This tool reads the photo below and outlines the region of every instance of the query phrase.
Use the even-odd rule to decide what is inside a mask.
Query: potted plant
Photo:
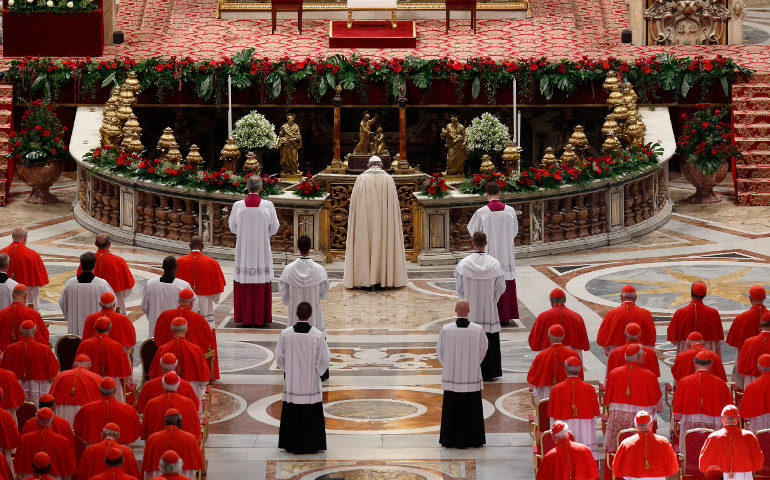
[[[421,195],[427,196],[433,199],[441,199],[450,195],[446,181],[439,173],[434,173],[423,186],[421,190],[417,193]]]
[[[307,174],[297,186],[297,187],[293,194],[304,199],[309,199],[321,197],[324,195],[320,185],[314,177],[310,174]]]
[[[57,197],[49,192],[49,188],[61,177],[63,166],[63,160],[68,148],[64,142],[64,134],[67,130],[56,116],[55,107],[47,101],[37,100],[31,103],[27,103],[27,109],[22,117],[21,131],[13,133],[9,139],[13,150],[7,155],[15,157],[16,168],[22,181],[32,188],[32,192],[24,201],[28,203],[39,204],[53,203],[57,201]]]
[[[478,117],[473,119],[470,126],[466,129],[466,136],[467,148],[471,158],[475,163],[479,163],[482,155],[488,155],[493,163],[502,155],[506,145],[510,140],[508,129],[497,117],[487,112]],[[471,171],[475,171],[478,169],[471,167]]]
[[[251,111],[235,123],[232,134],[236,144],[240,149],[254,153],[258,162],[262,165],[262,153],[267,150],[275,148],[277,141],[277,137],[274,125],[269,122],[264,116],[256,111]]]
[[[696,193],[685,200],[694,203],[718,203],[722,200],[713,192],[713,188],[724,179],[728,171],[729,159],[734,156],[739,156],[743,153],[731,142],[731,125],[720,121],[728,113],[727,108],[721,109],[713,109],[709,103],[700,103],[695,105],[698,109],[692,117],[688,119],[686,113],[681,116],[686,120],[683,131],[677,141],[678,150],[684,162],[680,162],[680,168],[685,178],[696,187]]]

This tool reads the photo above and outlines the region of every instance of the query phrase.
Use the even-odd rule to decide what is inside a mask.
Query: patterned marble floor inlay
[[[350,461],[346,462],[322,461],[269,461],[267,465],[267,479],[308,480],[329,480],[333,479],[358,480],[441,480],[459,479],[476,480],[476,466],[474,460],[406,460],[397,462],[383,461]]]

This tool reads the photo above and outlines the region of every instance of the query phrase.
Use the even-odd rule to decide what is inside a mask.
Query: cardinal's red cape
[[[616,368],[609,373],[604,398],[604,405],[615,403],[643,406],[656,406],[662,395],[656,375],[635,362],[631,362],[623,366]]]
[[[173,340],[173,333],[170,328],[173,320],[178,317],[184,317],[187,321],[187,330],[185,336],[186,340],[198,346],[205,355],[211,348],[215,351],[214,372],[214,378],[219,379],[218,356],[216,353],[216,340],[208,323],[203,316],[197,313],[193,312],[188,308],[180,306],[174,309],[164,311],[157,319],[154,332],[154,338],[157,345],[163,345]]]
[[[105,425],[111,422],[117,424],[120,428],[119,443],[126,445],[135,441],[140,436],[140,423],[137,412],[130,406],[117,400],[111,396],[103,396],[98,400],[84,405],[75,416],[73,429],[78,438],[87,443],[94,444],[102,441],[102,432]]]
[[[679,382],[674,394],[672,412],[687,415],[700,414],[719,417],[724,406],[733,403],[731,392],[724,381],[707,371],[701,371],[683,378]]]
[[[630,323],[635,323],[639,325],[641,332],[638,342],[644,345],[655,345],[656,341],[656,332],[654,322],[650,312],[632,302],[623,302],[621,305],[607,312],[600,326],[597,337],[597,343],[602,347],[610,345],[615,346],[626,345],[625,328]]]
[[[548,416],[555,419],[566,420],[574,418],[584,419],[588,419],[596,417],[600,415],[600,411],[596,392],[593,386],[583,381],[576,377],[568,377],[567,379],[557,384],[551,391],[548,406]]]
[[[20,436],[19,430],[13,417],[11,414],[3,409],[0,409],[0,448],[5,448],[11,450],[15,449],[18,445]]]
[[[194,251],[177,259],[177,268],[176,277],[186,281],[191,285],[193,290],[196,294],[205,296],[218,294],[223,292],[226,284],[225,278],[218,262],[214,259],[205,255],[199,251]]]
[[[610,372],[615,368],[626,365],[625,354],[625,346],[633,344],[638,344],[638,340],[628,341],[620,348],[617,348],[610,353],[607,363],[606,371]],[[655,350],[649,347],[642,345],[645,353],[644,360],[642,366],[654,373],[656,377],[660,377],[659,362]]]
[[[21,437],[14,462],[14,468],[17,473],[33,473],[32,461],[35,454],[42,451],[46,452],[50,458],[51,466],[48,474],[58,476],[65,476],[74,474],[76,470],[76,462],[73,445],[64,437],[55,433],[48,427],[43,427],[39,431],[25,435]]]
[[[8,254],[10,258],[9,265],[7,272],[8,277],[23,285],[40,287],[48,284],[49,280],[46,268],[39,254],[21,242],[14,241],[7,247],[3,248],[0,252]]]
[[[97,260],[94,271],[94,275],[105,280],[115,292],[133,288],[135,283],[134,278],[129,269],[125,260],[121,257],[111,253],[108,249],[100,249],[95,252]],[[79,266],[76,275],[80,275],[83,271]]]
[[[202,382],[210,380],[210,372],[207,359],[205,359],[203,353],[199,347],[183,338],[176,338],[160,347],[156,353],[150,371],[150,378],[156,378],[162,374],[162,370],[160,366],[160,359],[167,353],[172,353],[177,357],[178,364],[175,370],[179,376],[189,382],[196,381]]]
[[[68,421],[60,416],[54,415],[51,429],[54,432],[66,438],[72,445],[73,450],[76,449],[76,444],[71,425],[70,425]],[[27,420],[22,431],[22,435],[36,432],[40,430],[36,416]]]
[[[63,371],[57,375],[52,384],[49,393],[54,397],[56,405],[83,405],[101,398],[101,394],[99,390],[99,386],[102,379],[99,375],[94,373],[83,367],[75,367],[72,369]]]
[[[111,327],[108,336],[120,344],[124,347],[131,348],[136,345],[136,333],[133,324],[127,316],[116,312],[111,309],[103,309],[100,311],[92,314],[87,317],[84,328],[82,340],[86,340],[96,335],[94,326],[97,319],[104,316],[110,319],[111,323]]]
[[[649,477],[669,477],[678,472],[679,468],[677,457],[668,439],[645,430],[625,439],[618,448],[612,465],[613,473],[617,478],[626,477],[640,478]]]
[[[694,359],[697,354],[702,351],[706,352],[710,355],[712,362],[710,372],[725,382],[727,381],[726,373],[720,356],[714,352],[707,349],[702,345],[696,344],[676,356],[674,364],[671,371],[675,381],[678,382],[683,378],[696,372],[695,371]]]
[[[742,349],[741,347],[736,367],[739,374],[757,377],[761,375],[757,365],[759,357],[763,354],[769,353],[770,344],[770,332],[760,332],[760,334],[751,338],[744,342]]]
[[[92,480],[138,480],[135,476],[129,475],[125,473],[120,469],[116,467],[111,467],[102,473],[94,476],[89,479]]]
[[[41,344],[37,342],[31,337],[23,337],[18,341],[9,345],[0,363],[0,368],[4,368],[12,371],[21,381],[32,380],[50,380],[55,377],[59,369],[59,363],[50,348],[46,345]]]
[[[127,377],[132,375],[132,367],[123,346],[103,333],[99,333],[87,340],[82,341],[77,350],[76,355],[85,354],[92,360],[91,371],[102,376],[122,378]]]
[[[104,461],[106,451],[110,448],[120,449],[123,453],[123,463],[120,469],[123,473],[139,479],[140,472],[137,461],[131,449],[118,443],[114,439],[108,438],[86,448],[78,463],[77,470],[78,479],[89,479],[104,472],[108,469]]]
[[[527,378],[527,382],[531,385],[540,387],[544,386],[555,385],[567,378],[564,363],[569,357],[578,356],[576,352],[562,344],[552,344],[546,349],[538,353],[530,367]],[[582,381],[583,378],[583,372],[581,368],[579,376]]]
[[[0,368],[0,387],[3,391],[3,395],[0,401],[0,409],[6,409],[17,408],[23,404],[25,399],[25,394],[14,372],[6,369]]]
[[[192,480],[188,477],[184,476],[180,474],[163,474],[163,475],[156,477],[150,480]]]
[[[738,349],[742,348],[744,342],[750,338],[759,334],[759,325],[761,316],[769,310],[763,305],[753,305],[749,310],[738,315],[734,320],[730,328],[726,339],[726,343]]]
[[[576,350],[589,350],[590,346],[584,322],[580,315],[562,304],[557,305],[541,313],[537,318],[530,332],[528,340],[530,347],[533,351],[540,351],[546,349],[550,344],[548,333],[550,327],[555,324],[559,324],[564,328],[565,334],[562,343]]]
[[[764,457],[756,438],[749,430],[742,430],[735,425],[729,425],[709,435],[701,451],[699,462],[700,471],[705,471],[708,467],[714,465],[720,467],[726,476],[731,472],[752,472],[758,470],[762,467]]]
[[[187,398],[176,393],[168,392],[149,401],[145,407],[142,423],[142,431],[141,438],[145,440],[155,433],[163,430],[165,426],[165,412],[170,408],[174,408],[179,411],[182,416],[182,430],[192,434],[197,438],[200,438],[201,432],[201,427],[198,412],[198,404]]]
[[[692,299],[690,304],[680,308],[675,312],[667,329],[667,340],[672,342],[677,341],[685,341],[690,333],[695,332],[700,332],[704,341],[724,340],[724,334],[720,316],[717,310],[704,304],[701,300]]]
[[[38,312],[20,302],[15,302],[0,311],[0,351],[6,350],[9,345],[21,339],[20,326],[25,320],[31,320],[36,324],[35,340],[43,345],[48,346],[49,342],[49,332]]]
[[[138,413],[143,413],[146,405],[149,401],[165,393],[162,383],[162,376],[158,376],[145,383],[142,387],[134,407]],[[200,404],[197,394],[187,380],[180,379],[180,384],[176,393],[191,400],[196,405]]]
[[[0,455],[0,477],[4,480],[14,480],[15,478],[11,470],[10,465],[6,460],[5,456]],[[54,480],[53,478],[49,480]]]
[[[589,447],[578,443],[572,442],[567,438],[558,441],[556,446],[544,456],[542,460],[536,476],[537,480],[593,480],[599,478],[597,464]]]
[[[163,431],[152,434],[146,442],[142,464],[142,473],[159,470],[159,462],[163,454],[168,450],[174,450],[180,457],[183,461],[183,468],[186,470],[200,470],[203,466],[203,459],[200,447],[197,438],[193,435],[179,429],[175,426],[166,426]]]
[[[770,397],[767,393],[770,388],[770,372],[763,372],[757,379],[748,384],[745,388],[744,393],[739,408],[740,416],[745,419],[770,413]]]

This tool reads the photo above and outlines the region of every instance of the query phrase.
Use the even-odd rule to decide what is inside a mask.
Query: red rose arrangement
[[[64,141],[64,135],[67,130],[61,123],[55,112],[55,106],[46,101],[37,100],[26,104],[27,108],[21,118],[21,130],[17,132],[11,132],[9,141],[11,150],[7,157],[14,157],[17,162],[22,162],[27,165],[45,165],[50,161],[64,158],[67,154],[68,147]]]
[[[488,182],[493,181],[498,183],[502,192],[507,192],[511,191],[508,181],[504,174],[494,171],[493,171],[488,174],[474,174],[463,183],[459,189],[463,193],[483,195],[485,191],[485,186]]]
[[[312,175],[308,174],[303,179],[298,185],[296,189],[293,194],[302,198],[310,199],[311,198],[317,198],[323,196],[323,192],[321,190],[320,184],[314,179]]]
[[[423,186],[419,193],[421,195],[427,196],[434,199],[440,199],[449,195],[448,187],[444,178],[438,173],[434,173]]]
[[[713,109],[709,103],[700,103],[695,105],[698,109],[692,117],[682,114],[682,119],[686,120],[681,134],[677,141],[678,151],[684,160],[694,166],[703,174],[714,174],[722,162],[734,156],[739,156],[743,153],[734,145],[732,135],[732,128],[730,124],[719,121],[729,113],[729,106],[722,109]]]

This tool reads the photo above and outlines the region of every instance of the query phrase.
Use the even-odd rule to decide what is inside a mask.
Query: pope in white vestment
[[[75,277],[70,278],[66,283],[59,299],[60,307],[68,324],[68,334],[74,334],[82,337],[86,320],[89,315],[101,310],[100,301],[102,294],[106,292],[114,293],[111,287],[105,280],[95,276],[93,272],[96,262],[96,255],[92,252],[88,252],[80,256],[82,273]]]
[[[378,284],[382,287],[401,287],[407,285],[406,262],[400,205],[394,179],[382,169],[382,162],[377,156],[369,160],[369,168],[357,178],[351,195],[346,243],[346,251],[343,282],[345,288],[370,287]]]
[[[164,311],[177,308],[179,305],[179,293],[186,288],[191,289],[190,283],[175,277],[177,266],[176,259],[172,256],[168,256],[164,258],[163,265],[164,274],[159,278],[151,279],[147,282],[143,291],[141,303],[141,309],[145,314],[149,323],[149,332],[154,333],[157,319]],[[197,312],[199,308],[199,302],[196,294],[193,301],[192,311]]]

